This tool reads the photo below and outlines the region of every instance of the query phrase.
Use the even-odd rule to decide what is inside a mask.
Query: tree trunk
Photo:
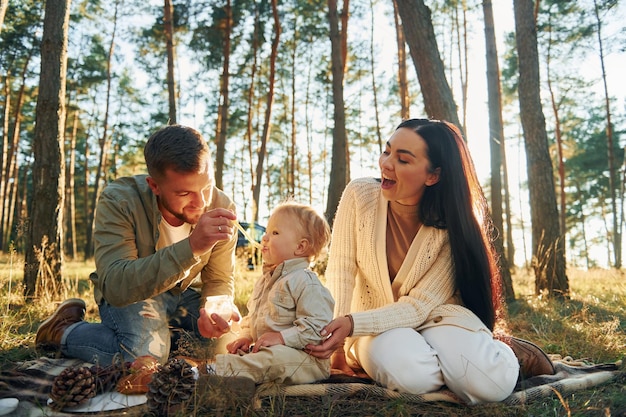
[[[7,8],[8,8],[8,0],[0,0],[0,32],[1,32]]]
[[[552,167],[549,153],[546,126],[540,98],[539,66],[536,29],[533,14],[533,0],[514,0],[514,9],[519,68],[519,89],[520,115],[524,134],[530,199],[532,231],[533,265],[535,273],[535,290],[537,295],[547,291],[548,296],[559,297],[568,297],[569,289],[564,252],[564,240],[560,233]]]
[[[431,118],[447,120],[462,129],[459,120],[456,106],[452,92],[446,78],[444,65],[440,57],[429,8],[425,5],[423,0],[396,0],[406,38],[417,74],[424,100],[426,115]]]
[[[228,125],[229,101],[229,88],[230,72],[229,74],[230,62],[231,34],[233,22],[231,1],[227,0],[224,10],[225,14],[224,20],[223,49],[223,63],[222,74],[220,80],[220,102],[218,106],[215,141],[216,145],[215,166],[215,183],[217,188],[223,189],[223,173],[225,162],[225,153]]]
[[[333,118],[334,123],[330,178],[328,192],[327,206],[325,214],[328,222],[332,225],[337,207],[342,193],[349,179],[349,169],[347,160],[348,154],[348,147],[345,123],[345,108],[343,92],[343,71],[344,65],[342,61],[341,34],[339,28],[339,21],[336,0],[328,0],[330,32],[331,50],[332,94],[334,107]]]
[[[502,167],[502,174],[503,186],[502,184],[504,203],[504,207],[506,227],[503,229],[506,234],[506,251],[505,256],[509,266],[515,265],[515,245],[513,239],[513,233],[510,193],[510,187],[508,173],[507,155],[504,136],[502,132],[503,139],[500,144],[500,148]]]
[[[65,93],[67,62],[67,52],[70,6],[70,0],[55,1],[46,1],[43,33],[41,47],[41,67],[33,149],[34,153],[34,162],[32,174],[34,191],[31,213],[31,219],[26,249],[24,272],[25,295],[29,298],[35,296],[38,276],[40,280],[39,285],[56,284],[62,280],[63,244],[62,233],[64,170],[64,156],[63,147],[65,112]]]
[[[260,146],[258,152],[256,171],[256,182],[253,189],[253,199],[254,203],[253,212],[253,221],[257,222],[259,218],[259,210],[261,185],[263,177],[264,167],[264,161],[266,154],[267,142],[269,139],[271,127],[271,117],[274,98],[275,79],[276,71],[276,63],[281,32],[280,20],[278,11],[277,0],[271,0],[272,11],[274,22],[274,37],[272,42],[270,58],[270,70],[268,84],[268,89],[266,107],[263,129]]]
[[[565,237],[567,232],[566,225],[566,218],[567,214],[565,182],[565,165],[563,153],[563,144],[559,111],[559,106],[556,99],[552,84],[550,69],[549,66],[550,58],[548,55],[547,62],[547,78],[548,78],[547,82],[552,109],[555,122],[554,129],[557,148],[557,157],[559,185],[559,220],[560,234]]]
[[[84,204],[84,211],[83,215],[85,219],[93,218],[91,213],[92,209],[89,203],[89,191],[90,167],[89,163],[90,159],[90,153],[89,138],[91,129],[88,127],[85,139],[85,144],[83,168],[84,177],[83,180],[83,187],[82,191]],[[89,259],[93,254],[91,242],[92,236],[92,227],[86,227],[85,233],[84,258]],[[91,120],[90,124],[94,122]]]
[[[289,150],[289,165],[287,179],[287,187],[289,195],[294,196],[296,195],[296,175],[297,171],[296,162],[297,158],[296,157],[297,148],[296,141],[297,136],[296,127],[296,82],[296,61],[298,41],[297,17],[295,18],[293,31],[294,33],[291,54],[291,61],[292,65],[291,72],[291,93],[290,114],[291,142]]]
[[[341,50],[342,64],[342,72],[345,74],[347,66],[348,54],[348,50],[347,33],[349,17],[349,0],[343,0],[342,12],[339,16],[341,21],[341,25],[339,28]]]
[[[398,10],[397,0],[393,0],[394,16],[395,28],[396,32],[398,63],[398,79],[400,102],[400,116],[402,120],[410,119],[410,107],[407,75],[406,56],[406,42],[402,25]]]
[[[174,30],[173,18],[174,12],[174,8],[171,0],[164,0],[164,30],[166,42],[167,62],[167,76],[169,111],[169,119],[168,124],[176,124],[177,122],[176,90],[175,73],[174,69],[175,59]]]
[[[76,140],[78,128],[79,114],[80,112],[77,108],[74,112],[72,131],[70,139],[69,160],[69,164],[67,164],[66,181],[66,212],[67,216],[66,221],[67,233],[66,238],[68,254],[73,260],[77,255],[76,217],[75,184],[76,143]]]
[[[4,90],[5,94],[4,111],[4,117],[2,143],[2,152],[0,166],[0,174],[3,178],[0,178],[0,250],[4,250],[7,246],[4,242],[8,242],[10,234],[10,228],[7,224],[6,214],[8,210],[7,198],[9,194],[9,172],[8,168],[9,162],[9,121],[11,100],[11,89],[10,85],[11,81],[10,72],[5,76]]]
[[[615,165],[614,144],[611,118],[610,97],[608,91],[602,36],[602,22],[600,18],[598,5],[596,0],[594,0],[594,12],[597,24],[598,52],[600,60],[604,92],[604,99],[607,125],[606,128],[608,155],[609,173],[609,183],[611,199],[613,239],[613,247],[615,259],[614,260],[613,267],[620,270],[622,262],[622,233],[621,229],[618,225],[618,217],[620,213],[617,211],[616,182],[617,170]]]
[[[250,84],[248,88],[247,101],[247,113],[246,132],[247,150],[250,179],[249,177],[250,190],[252,191],[256,182],[255,175],[255,171],[253,168],[253,120],[256,112],[253,108],[254,92],[256,84],[256,75],[259,46],[259,9],[258,5],[255,5],[255,11],[254,28],[252,38],[252,53],[253,61],[251,65]],[[243,193],[247,191],[242,187]],[[243,198],[243,201],[247,201],[247,198]]]
[[[485,30],[487,80],[489,119],[489,135],[491,170],[491,212],[494,225],[497,231],[494,244],[499,257],[499,265],[504,286],[504,295],[507,300],[514,300],[515,296],[508,262],[504,252],[504,243],[503,239],[504,233],[503,219],[502,182],[502,165],[501,145],[504,140],[502,113],[502,102],[498,59],[494,26],[493,12],[491,0],[482,1]]]
[[[308,194],[308,202],[311,206],[313,203],[313,153],[312,148],[313,144],[312,138],[310,118],[309,107],[311,95],[310,92],[311,82],[312,78],[311,77],[312,67],[310,64],[307,69],[307,77],[305,97],[305,127],[307,146],[307,176],[308,184],[307,188]]]
[[[9,239],[4,237],[7,227],[5,227],[5,219],[4,215],[7,190],[7,174],[9,151],[9,123],[11,99],[11,77],[10,72],[7,72],[4,83],[4,96],[5,98],[4,105],[2,135],[2,148],[0,156],[0,185],[0,251],[5,249],[5,242]]]
[[[6,165],[3,172],[4,178],[0,180],[4,184],[4,188],[2,198],[2,226],[3,234],[1,238],[0,248],[5,248],[7,244],[10,240],[13,222],[14,204],[17,199],[18,181],[17,174],[18,170],[17,165],[17,160],[20,134],[21,130],[22,110],[24,102],[26,84],[27,80],[28,66],[35,50],[31,48],[23,65],[20,77],[21,82],[19,91],[17,95],[14,111],[14,122],[13,131],[11,137],[11,145],[8,149],[6,156]],[[5,115],[10,112],[10,108],[6,108]],[[9,78],[7,75],[7,85]],[[7,95],[10,96],[10,90]],[[7,127],[7,134],[9,129]]]
[[[85,257],[86,259],[93,254],[93,241],[94,221],[96,213],[97,204],[102,188],[100,185],[103,179],[106,184],[106,174],[108,165],[109,151],[113,135],[109,135],[109,129],[108,122],[110,110],[112,75],[112,63],[115,45],[119,0],[115,1],[114,19],[110,44],[107,59],[107,85],[102,136],[99,141],[100,150],[99,163],[97,167],[93,193],[91,199],[87,231],[87,240]]]
[[[370,0],[371,25],[370,32],[370,57],[372,84],[372,90],[374,109],[374,113],[376,125],[376,136],[379,149],[379,153],[382,153],[383,147],[383,142],[380,125],[380,118],[378,104],[378,97],[376,81],[375,70],[375,63],[374,56],[375,58],[374,41],[374,28],[375,24],[374,19],[374,4],[373,0]]]

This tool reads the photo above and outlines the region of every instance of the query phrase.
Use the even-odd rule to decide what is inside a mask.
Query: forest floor
[[[540,346],[548,353],[580,359],[590,363],[621,363],[626,355],[626,274],[620,271],[599,269],[591,271],[569,270],[568,275],[571,291],[569,301],[556,301],[534,295],[534,281],[529,271],[517,270],[513,277],[517,300],[508,304],[510,332],[515,336],[532,341]],[[383,399],[369,395],[306,397],[267,397],[254,407],[242,403],[215,413],[194,412],[193,415],[246,416],[256,417],[343,416],[363,417],[368,416],[580,416],[626,416],[626,378],[624,365],[620,365],[622,372],[609,383],[563,396],[557,393],[553,396],[521,405],[488,404],[472,406],[463,406],[445,402],[416,403],[400,399]],[[60,300],[72,297],[82,297],[87,303],[86,320],[97,321],[98,315],[88,277],[93,268],[93,261],[79,262],[68,262],[64,269],[65,282],[61,285],[47,285],[45,290],[41,290],[36,302],[27,302],[23,296],[22,275],[24,261],[15,255],[0,255],[0,306],[3,318],[0,322],[0,370],[8,369],[17,362],[38,358],[34,346],[35,333],[40,323],[52,313]],[[245,305],[253,284],[261,273],[247,270],[243,262],[237,273],[236,302],[245,314]]]

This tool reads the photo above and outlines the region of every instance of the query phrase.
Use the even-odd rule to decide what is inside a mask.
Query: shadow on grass
[[[508,304],[508,309],[510,330],[513,335],[530,340],[542,347],[547,353],[565,356],[570,356],[574,359],[585,359],[595,363],[606,362],[614,362],[624,357],[626,344],[626,336],[624,332],[624,325],[626,321],[626,314],[623,309],[602,306],[575,299],[563,301],[553,300],[542,300],[536,297],[528,297],[523,299],[519,299]]]

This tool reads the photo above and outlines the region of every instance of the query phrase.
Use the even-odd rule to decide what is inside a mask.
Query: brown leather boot
[[[513,337],[511,337],[504,340],[513,350],[520,364],[520,378],[525,379],[539,375],[552,375],[556,373],[553,363],[543,351],[543,350],[536,345],[528,341]]]
[[[58,349],[61,343],[61,339],[64,332],[69,326],[84,319],[86,306],[84,300],[73,298],[64,301],[59,305],[54,313],[40,325],[37,331],[35,343],[37,349]]]

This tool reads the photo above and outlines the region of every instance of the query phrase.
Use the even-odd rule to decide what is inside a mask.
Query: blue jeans
[[[61,340],[61,352],[66,356],[105,366],[111,364],[119,355],[125,361],[132,361],[139,356],[148,355],[155,357],[163,364],[168,358],[171,346],[171,330],[183,330],[191,333],[200,338],[202,337],[198,331],[197,320],[199,316],[200,294],[192,289],[188,289],[177,296],[168,291],[153,298],[122,307],[116,307],[104,302],[98,307],[102,323],[91,323],[83,321],[71,325],[64,333]]]

